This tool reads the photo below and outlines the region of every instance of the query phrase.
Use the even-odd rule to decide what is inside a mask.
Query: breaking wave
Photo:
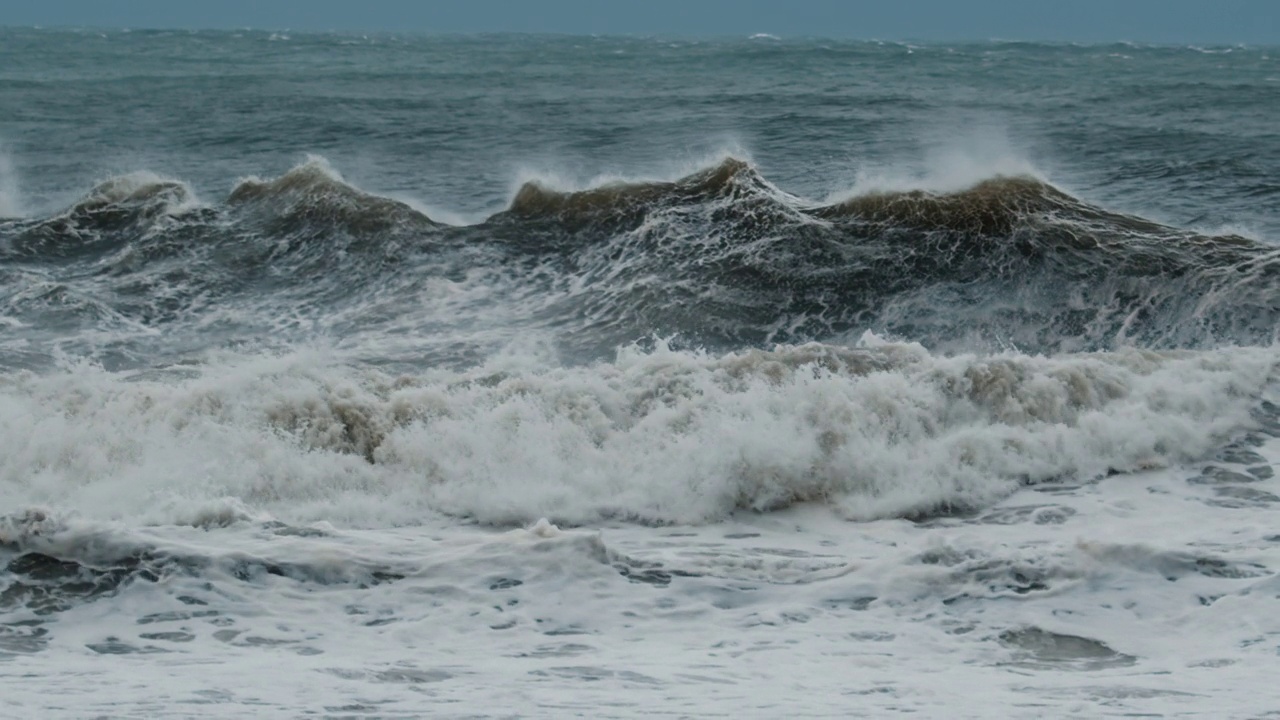
[[[718,521],[739,510],[767,511],[807,502],[827,504],[851,519],[910,517],[984,507],[1026,484],[1073,481],[1197,460],[1235,435],[1271,427],[1255,415],[1274,382],[1276,356],[1270,349],[1158,352],[1133,350],[1046,358],[1018,354],[938,356],[917,345],[886,343],[870,336],[858,349],[815,344],[716,355],[665,348],[624,350],[614,362],[580,367],[514,367],[493,363],[463,372],[437,370],[411,376],[353,368],[311,355],[253,358],[158,376],[120,375],[87,365],[56,376],[10,376],[0,388],[0,471],[14,507],[75,507],[101,520],[200,525],[272,518],[293,524],[322,520],[373,527],[420,522],[426,515],[445,514],[506,526],[546,518],[576,524],[611,518],[659,524]]]
[[[775,188],[749,163],[731,158],[675,181],[607,184],[568,193],[535,181],[521,186],[506,209],[475,225],[453,226],[436,222],[409,205],[352,187],[318,157],[272,180],[242,180],[221,204],[200,205],[184,184],[144,174],[111,179],[56,217],[12,222],[0,229],[0,263],[20,277],[0,299],[0,314],[32,327],[55,317],[83,330],[110,316],[117,326],[177,337],[218,326],[238,337],[274,337],[296,342],[322,336],[398,338],[400,356],[483,358],[522,333],[541,332],[569,362],[608,359],[617,347],[658,335],[717,352],[782,343],[851,342],[867,329],[946,351],[1076,352],[1133,346],[1164,349],[1271,344],[1280,325],[1280,258],[1272,246],[1237,235],[1200,235],[1091,205],[1042,180],[1026,176],[989,178],[957,192],[873,192],[826,204],[804,201]],[[462,326],[477,330],[459,341]]]

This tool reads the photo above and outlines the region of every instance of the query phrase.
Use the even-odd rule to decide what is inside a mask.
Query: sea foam
[[[1111,471],[1130,471],[1195,460],[1226,440],[1257,425],[1250,412],[1268,390],[1277,356],[1268,348],[1159,353],[1134,350],[1048,357],[1016,354],[939,356],[916,345],[877,341],[856,350],[816,344],[714,355],[695,351],[623,349],[614,362],[572,367],[478,368],[397,376],[350,367],[314,354],[244,357],[205,367],[196,376],[129,376],[82,364],[54,374],[9,376],[0,388],[0,474],[15,507],[70,509],[92,517],[200,525],[225,514],[227,497],[245,505],[231,515],[383,528],[443,514],[509,526],[539,519],[583,524],[611,518],[649,523],[701,523],[721,520],[738,510],[768,511],[808,502],[830,505],[846,518],[862,520],[985,507],[1027,483],[1090,480]]]

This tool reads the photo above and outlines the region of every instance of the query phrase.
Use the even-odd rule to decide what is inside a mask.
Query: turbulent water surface
[[[935,717],[1260,716],[1280,709],[1269,689],[1280,666],[1280,478],[1280,352],[1280,49],[1010,44],[929,45],[753,38],[442,37],[0,29],[0,694],[20,716],[639,717],[920,715]]]

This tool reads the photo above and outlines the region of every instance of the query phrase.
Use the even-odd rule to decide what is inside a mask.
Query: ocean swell
[[[614,183],[566,193],[539,182],[525,183],[505,210],[476,225],[439,224],[408,205],[353,187],[318,158],[271,180],[244,179],[221,205],[199,206],[182,183],[133,175],[104,183],[63,214],[0,226],[0,256],[9,271],[32,273],[84,302],[67,307],[21,290],[0,295],[0,313],[33,328],[54,314],[89,330],[103,313],[115,322],[179,338],[216,324],[235,336],[305,341],[317,333],[404,339],[403,355],[481,357],[531,330],[548,336],[566,361],[606,360],[616,348],[658,334],[684,347],[719,351],[809,342],[849,343],[867,329],[952,352],[1017,349],[1048,353],[1139,347],[1165,349],[1271,344],[1280,325],[1280,257],[1270,245],[1238,236],[1207,236],[1099,208],[1034,177],[993,177],[955,192],[874,192],[827,204],[810,203],[774,188],[750,163],[730,158],[683,178],[666,182]],[[452,331],[465,325],[483,334],[459,346]],[[92,355],[74,336],[63,341]]]

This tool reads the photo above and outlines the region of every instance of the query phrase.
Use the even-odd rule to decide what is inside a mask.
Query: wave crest
[[[272,230],[290,232],[305,228],[330,229],[340,228],[352,234],[376,234],[407,227],[424,229],[436,226],[432,220],[403,202],[368,193],[349,184],[322,159],[314,157],[271,181],[254,178],[242,180],[232,191],[226,200],[229,206],[267,214],[276,225]]]
[[[555,217],[561,219],[585,219],[605,214],[641,212],[665,205],[704,202],[714,199],[756,194],[767,189],[767,182],[750,163],[730,156],[717,164],[674,181],[629,183],[625,182],[610,183],[583,190],[566,192],[556,190],[539,181],[526,182],[517,192],[506,212],[520,217]]]
[[[66,259],[84,255],[104,253],[126,245],[145,235],[158,222],[183,215],[198,208],[195,196],[186,184],[146,172],[140,172],[110,178],[97,185],[63,212],[50,218],[14,225],[18,231],[8,245],[8,249],[21,256],[48,259]]]
[[[1020,222],[1033,214],[1057,211],[1088,212],[1088,207],[1079,200],[1038,179],[1023,177],[998,177],[982,181],[965,190],[940,194],[919,190],[899,192],[882,192],[856,196],[835,204],[817,209],[813,214],[828,219],[853,219],[881,224],[982,234],[1008,233]]]

